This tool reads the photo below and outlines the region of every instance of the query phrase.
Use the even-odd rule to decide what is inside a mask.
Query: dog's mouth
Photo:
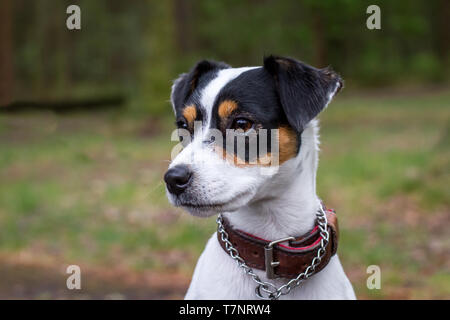
[[[246,204],[250,198],[252,194],[250,191],[246,191],[235,196],[226,201],[206,203],[203,203],[195,201],[185,201],[177,200],[175,205],[184,208],[193,215],[206,217],[215,214],[222,212],[227,212],[234,211],[238,210],[241,206]]]
[[[179,207],[180,206],[188,208],[199,209],[210,209],[221,208],[225,206],[226,205],[225,203],[209,204],[198,204],[184,203],[180,203]]]

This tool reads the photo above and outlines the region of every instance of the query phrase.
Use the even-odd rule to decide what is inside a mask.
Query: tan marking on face
[[[269,166],[278,164],[279,165],[292,158],[296,157],[298,150],[298,140],[296,132],[292,128],[285,126],[281,126],[278,131],[279,155],[279,160],[274,162],[272,157],[277,155],[269,152],[263,155],[258,155],[256,162],[246,162],[242,159],[237,156],[234,152],[226,152],[226,150],[220,146],[216,146],[214,147],[219,156],[229,163],[241,168],[255,166]]]
[[[193,124],[193,123],[197,117],[197,111],[195,106],[193,105],[189,105],[191,106],[187,106],[183,111],[183,115],[189,124]]]
[[[298,151],[297,147],[298,145],[297,134],[292,128],[285,126],[280,127],[278,132],[279,150],[279,163],[280,165],[286,161],[296,156]]]
[[[218,109],[218,114],[221,119],[225,119],[229,117],[232,113],[233,112],[238,108],[237,103],[231,100],[224,100],[220,105]]]
[[[251,162],[246,162],[235,154],[226,152],[226,150],[221,147],[217,146],[215,146],[215,152],[227,162],[240,168],[256,166],[270,166],[271,164],[271,153],[268,153],[263,156],[258,158],[255,164],[255,161]]]

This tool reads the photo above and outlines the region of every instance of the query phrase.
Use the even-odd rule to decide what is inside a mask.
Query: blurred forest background
[[[4,104],[18,100],[46,101],[90,98],[94,96],[123,96],[130,105],[154,114],[169,113],[166,102],[169,92],[168,83],[203,57],[222,60],[234,66],[260,65],[263,55],[274,53],[297,57],[317,67],[331,66],[344,75],[348,83],[363,86],[387,86],[408,82],[441,82],[449,79],[449,34],[447,26],[450,16],[449,2],[444,0],[380,1],[382,8],[382,31],[370,31],[365,27],[367,18],[366,9],[371,2],[346,0],[328,1],[236,1],[190,1],[182,0],[160,1],[59,1],[45,0],[39,1],[3,0],[0,20],[2,81],[0,99]],[[78,4],[82,9],[82,31],[70,31],[65,28],[66,9],[69,4]]]
[[[322,147],[318,178],[318,192],[328,206],[336,208],[341,220],[342,234],[340,257],[359,298],[450,298],[450,240],[448,234],[450,223],[449,182],[450,48],[450,2],[445,0],[375,1],[337,0],[316,1],[236,0],[223,1],[191,0],[149,1],[93,0],[0,0],[0,275],[0,298],[112,298],[179,298],[183,296],[197,258],[215,227],[213,219],[200,220],[170,206],[166,201],[162,179],[174,142],[169,141],[173,123],[169,101],[171,81],[202,58],[215,59],[237,66],[260,65],[264,55],[275,54],[295,57],[317,67],[332,66],[345,80],[346,87],[322,116]],[[84,289],[70,292],[65,286],[65,268],[70,264],[81,265]],[[382,272],[382,290],[368,290],[366,286],[366,267],[372,264],[380,265]],[[66,29],[66,8],[72,4],[80,5],[82,30]],[[366,9],[372,3],[381,7],[381,30],[368,30]]]

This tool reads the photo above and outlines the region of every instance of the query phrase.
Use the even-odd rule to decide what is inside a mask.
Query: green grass
[[[120,265],[131,270],[164,270],[170,268],[190,274],[208,238],[215,228],[214,219],[197,219],[171,207],[166,200],[162,176],[167,167],[171,149],[175,142],[170,142],[173,119],[147,119],[133,113],[112,113],[57,115],[48,114],[0,115],[0,253],[13,255],[22,252],[31,252],[37,256],[51,256],[61,260],[101,266]],[[340,258],[360,298],[450,298],[450,280],[448,276],[449,244],[448,236],[450,199],[449,190],[449,149],[450,90],[429,93],[389,94],[338,97],[321,116],[321,151],[317,185],[319,194],[329,206],[337,209],[341,227]],[[366,289],[366,267],[372,264],[380,265],[382,273],[382,290]]]

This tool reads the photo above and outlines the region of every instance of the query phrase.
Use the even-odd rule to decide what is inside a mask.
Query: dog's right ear
[[[192,94],[199,84],[201,77],[207,73],[214,70],[218,70],[230,68],[230,66],[222,62],[218,62],[209,60],[202,60],[193,67],[189,73],[180,74],[179,78],[174,81],[172,88],[171,96],[171,100],[174,111],[178,109],[183,107],[186,101]]]

